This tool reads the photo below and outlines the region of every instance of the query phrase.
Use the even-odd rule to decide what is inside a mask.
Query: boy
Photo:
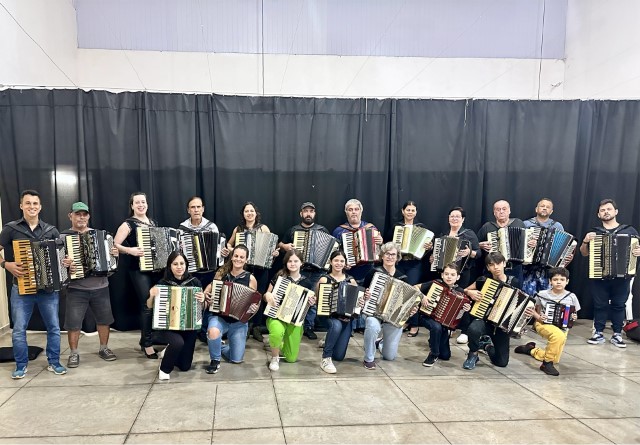
[[[429,342],[430,352],[422,364],[426,367],[432,367],[438,359],[449,360],[451,356],[451,351],[449,341],[451,330],[441,324],[429,316],[419,312],[418,325],[426,327],[430,332]],[[422,306],[426,305],[428,301],[426,296],[433,283],[443,284],[452,290],[462,293],[464,292],[462,288],[456,285],[457,281],[461,278],[457,264],[450,263],[445,266],[441,275],[441,280],[437,280],[425,283],[416,286],[425,296],[422,301]],[[465,312],[471,309],[470,303],[463,306]]]
[[[558,376],[559,372],[553,365],[558,363],[564,347],[568,333],[568,329],[563,329],[551,324],[545,324],[546,318],[543,310],[548,302],[567,304],[575,307],[575,312],[571,313],[570,317],[573,322],[577,319],[577,311],[581,309],[578,299],[574,293],[566,290],[566,286],[569,282],[569,271],[564,268],[550,268],[549,273],[551,289],[542,291],[537,294],[535,310],[529,309],[535,321],[534,328],[538,334],[547,340],[547,348],[536,347],[536,343],[532,342],[516,347],[514,352],[529,355],[542,362],[540,369],[548,375]]]
[[[479,360],[478,352],[481,348],[487,353],[493,365],[500,367],[506,367],[509,360],[509,334],[491,324],[479,319],[474,319],[468,328],[469,346],[469,351],[468,356],[463,365],[463,369],[470,370],[474,369]],[[486,267],[494,280],[504,282],[515,288],[519,288],[520,284],[519,280],[512,276],[506,276],[505,271],[506,261],[503,255],[498,252],[491,252],[486,255],[485,261]],[[480,291],[486,278],[481,276],[477,281],[466,288],[464,292],[468,296],[473,300],[477,301],[481,299],[482,295]]]

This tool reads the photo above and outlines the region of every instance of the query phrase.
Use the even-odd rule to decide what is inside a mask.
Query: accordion
[[[440,283],[433,282],[426,295],[427,299],[427,304],[420,307],[420,311],[429,316],[439,323],[448,328],[454,330],[456,329],[464,313],[463,305],[469,304],[471,300],[462,293],[454,290]]]
[[[564,267],[568,262],[567,258],[574,252],[577,244],[572,235],[566,232],[552,228],[533,227],[526,229],[527,239],[536,239],[536,246],[532,248],[527,246],[524,264],[536,264],[547,267]]]
[[[399,248],[401,254],[409,254],[421,260],[425,253],[424,244],[431,242],[434,236],[433,232],[427,229],[417,226],[412,225],[408,226],[396,226],[393,235],[393,241]]]
[[[409,317],[413,308],[418,305],[422,298],[422,294],[412,286],[402,281],[381,272],[375,272],[369,288],[370,292],[370,298],[363,304],[362,314],[369,316],[374,316],[397,327],[402,327]]]
[[[625,234],[598,234],[589,243],[589,278],[594,279],[603,279],[628,278],[636,275],[637,261],[637,257],[632,255],[632,250],[639,245],[640,240],[637,236]]]
[[[185,256],[189,264],[188,271],[191,273],[198,272],[211,271],[215,270],[223,264],[222,250],[226,244],[226,238],[217,232],[203,231],[201,232],[184,232],[179,235],[181,249]]]
[[[67,254],[74,263],[75,267],[75,272],[70,272],[70,278],[74,280],[83,278],[87,275],[108,277],[116,271],[117,267],[117,256],[112,255],[111,251],[114,246],[114,241],[112,236],[107,231],[91,229],[86,232],[78,234],[68,235],[65,238],[65,243]]]
[[[505,283],[493,279],[487,278],[481,290],[482,295],[481,299],[475,302],[471,309],[470,314],[475,317],[488,322],[494,325],[509,334],[513,333],[518,334],[531,318],[524,314],[526,309],[535,307],[533,298],[520,290],[513,287]]]
[[[278,241],[278,235],[269,232],[253,231],[236,232],[235,242],[235,246],[242,244],[248,248],[249,252],[247,264],[267,269],[271,268],[273,261],[272,253],[277,249]]]
[[[551,324],[562,329],[569,329],[573,327],[573,321],[571,316],[575,311],[575,306],[550,301],[546,303],[544,309],[545,319],[544,324]]]
[[[459,267],[460,271],[463,270],[469,257],[470,256],[459,258],[459,251],[470,247],[471,245],[469,241],[456,237],[445,236],[445,237],[436,238],[434,241],[433,254],[433,261],[431,264],[431,271],[442,271],[447,264],[454,263]]]
[[[220,315],[229,317],[243,323],[247,322],[257,313],[262,297],[260,293],[247,286],[237,283],[214,280],[212,283],[212,299],[209,310]]]
[[[330,257],[331,253],[339,249],[339,245],[336,239],[329,234],[318,230],[300,230],[294,232],[293,239],[293,244],[295,249],[302,253],[303,262],[314,266],[320,269],[329,269]]]
[[[374,262],[379,260],[379,246],[375,244],[374,238],[378,233],[377,229],[363,227],[354,231],[344,232],[342,236],[343,249],[346,256],[346,264],[351,267],[363,263]]]
[[[195,294],[203,290],[199,287],[190,287],[158,285],[159,293],[154,300],[153,317],[153,321],[152,328],[156,330],[199,330],[202,325],[202,304],[195,299]]]
[[[302,326],[310,306],[309,299],[315,295],[314,292],[303,287],[295,284],[288,278],[279,276],[272,290],[275,301],[275,306],[267,305],[264,312],[264,315],[297,326]]]
[[[490,252],[499,252],[504,256],[507,261],[522,263],[524,262],[527,254],[533,255],[533,250],[527,251],[527,245],[529,240],[535,236],[533,230],[516,227],[502,227],[496,231],[487,233],[487,239],[491,244]]]
[[[362,303],[361,302],[362,309],[361,313],[368,316],[374,316],[379,302],[384,292],[387,282],[393,278],[389,275],[381,272],[375,272],[372,278],[372,280],[369,286],[370,294],[370,298]]]
[[[364,298],[364,288],[351,284],[346,281],[343,281],[337,284],[329,283],[318,284],[318,305],[317,314],[327,316],[334,315],[344,317],[352,317],[360,314],[361,310],[360,304]]]
[[[179,249],[179,230],[165,227],[157,227],[139,226],[136,230],[137,242],[139,247],[143,249],[144,253],[139,259],[140,263],[140,270],[145,272],[158,271],[165,268],[170,253]]]
[[[15,262],[21,264],[25,275],[17,278],[18,290],[21,295],[35,294],[40,290],[47,292],[60,291],[69,281],[68,269],[62,263],[66,254],[63,240],[55,240],[33,241],[26,239],[24,240],[13,240],[13,246]]]

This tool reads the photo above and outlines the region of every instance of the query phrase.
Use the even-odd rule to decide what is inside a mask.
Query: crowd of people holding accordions
[[[394,361],[402,336],[416,337],[421,326],[429,331],[429,350],[422,366],[428,367],[450,359],[452,332],[460,330],[455,343],[468,345],[468,354],[461,367],[473,371],[484,353],[495,367],[508,366],[511,338],[519,338],[528,325],[547,342],[543,347],[531,342],[515,347],[514,352],[528,355],[541,362],[540,370],[555,377],[566,339],[581,306],[575,294],[568,290],[569,274],[566,266],[578,251],[589,258],[590,291],[594,308],[594,332],[588,344],[605,344],[604,327],[609,316],[613,332],[609,342],[620,349],[626,347],[622,334],[631,278],[635,275],[640,248],[638,231],[617,221],[618,207],[612,199],[601,200],[596,211],[600,223],[579,239],[551,218],[553,202],[544,197],[535,206],[535,216],[524,221],[510,217],[510,204],[502,199],[493,204],[494,221],[488,221],[477,233],[465,226],[465,210],[455,206],[449,211],[447,229],[437,234],[417,221],[417,205],[411,200],[402,206],[402,219],[385,235],[363,217],[363,204],[355,198],[345,202],[346,221],[331,232],[316,222],[316,206],[310,201],[300,205],[300,220],[281,239],[264,224],[256,204],[247,201],[241,209],[241,218],[228,239],[204,215],[204,201],[196,196],[187,199],[188,218],[176,228],[164,227],[148,216],[147,196],[141,192],[132,193],[129,202],[130,213],[114,235],[90,227],[90,209],[83,201],[72,204],[69,214],[70,228],[61,232],[40,219],[40,194],[26,189],[19,198],[23,217],[4,226],[0,235],[0,265],[14,277],[10,293],[13,352],[16,366],[11,378],[24,379],[29,364],[26,328],[36,305],[47,329],[47,369],[59,376],[80,365],[79,341],[82,322],[89,307],[96,319],[99,342],[98,355],[107,362],[118,359],[107,343],[113,318],[107,277],[117,269],[119,255],[132,256],[127,272],[140,309],[140,350],[148,359],[160,359],[158,380],[168,380],[176,367],[183,372],[193,369],[193,356],[198,338],[207,343],[211,359],[204,372],[215,375],[223,362],[242,364],[248,337],[261,341],[268,333],[269,369],[276,373],[282,362],[297,362],[302,337],[317,340],[316,321],[326,324],[326,335],[318,341],[323,353],[319,364],[324,373],[337,373],[336,362],[344,361],[351,336],[358,332],[364,335],[363,367],[375,371],[377,355]],[[66,286],[65,324],[70,350],[66,368],[60,362],[59,291]],[[270,277],[273,260],[283,254],[282,269]]]

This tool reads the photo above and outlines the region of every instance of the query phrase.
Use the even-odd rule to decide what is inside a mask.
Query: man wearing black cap
[[[68,341],[70,348],[70,353],[67,364],[67,368],[75,368],[79,366],[80,358],[78,351],[78,345],[82,323],[89,306],[95,316],[100,344],[98,356],[106,361],[116,360],[116,356],[108,347],[110,327],[114,320],[111,309],[108,278],[104,276],[92,276],[88,275],[83,278],[71,281],[67,289],[66,300],[65,320],[64,327],[68,332]],[[62,232],[62,235],[72,235],[84,233],[90,230],[89,223],[90,215],[88,206],[82,202],[77,202],[72,205],[70,214],[68,214],[72,227]],[[113,247],[111,252],[114,256],[118,254],[117,248]]]
[[[291,227],[283,237],[278,247],[286,251],[294,249],[293,240],[295,231],[305,231],[318,230],[328,234],[330,232],[323,226],[315,223],[316,210],[315,205],[311,202],[305,202],[301,205],[300,212],[300,216],[302,219],[300,223]],[[310,264],[305,263],[302,269],[302,273],[306,278],[309,284],[309,288],[314,289],[318,282],[324,271]],[[314,331],[315,319],[318,308],[314,305],[309,310],[305,319],[304,326],[304,335],[312,340],[318,338]]]

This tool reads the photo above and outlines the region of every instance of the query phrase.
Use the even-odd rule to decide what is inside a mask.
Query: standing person
[[[212,314],[208,321],[207,332],[207,339],[210,357],[210,364],[205,369],[208,374],[214,374],[218,372],[223,355],[231,363],[241,363],[244,357],[248,328],[248,322],[242,322],[227,316]],[[254,290],[257,290],[257,282],[254,276],[245,269],[249,252],[245,245],[236,245],[231,253],[231,259],[216,272],[215,279],[244,285]],[[226,333],[228,337],[228,344],[222,345],[222,337]],[[205,295],[211,295],[211,283],[205,290]]]
[[[16,362],[16,368],[12,373],[12,379],[23,379],[27,373],[28,359],[28,348],[26,332],[35,305],[37,305],[47,330],[47,341],[46,352],[48,364],[47,369],[57,375],[61,375],[67,372],[66,368],[59,363],[60,353],[60,333],[58,312],[59,308],[59,295],[57,291],[51,292],[39,291],[35,294],[21,295],[18,290],[17,279],[26,275],[26,265],[16,262],[13,247],[13,240],[22,240],[39,241],[55,239],[59,238],[59,232],[54,226],[43,221],[38,217],[42,208],[39,192],[33,190],[24,190],[20,197],[20,207],[23,216],[19,219],[6,224],[0,233],[0,251],[4,251],[4,257],[0,257],[0,266],[13,275],[13,283],[10,296],[11,308],[11,317],[13,321],[12,341],[14,358]],[[68,268],[71,264],[71,259],[65,258],[64,266]]]
[[[64,327],[67,333],[70,352],[67,363],[67,368],[77,368],[80,363],[80,357],[78,347],[82,323],[89,307],[95,316],[99,340],[99,357],[106,361],[116,360],[116,356],[108,346],[110,327],[114,320],[111,308],[109,288],[109,283],[106,276],[92,276],[88,275],[81,279],[70,281],[67,288],[66,299],[65,322]],[[71,222],[71,228],[62,232],[62,235],[73,235],[85,233],[90,230],[89,224],[90,214],[88,206],[82,202],[77,202],[71,205],[71,211],[68,215]],[[119,255],[117,247],[113,247],[110,253],[115,256]]]
[[[491,248],[491,243],[488,239],[488,233],[495,232],[504,227],[512,227],[525,228],[524,223],[519,218],[510,218],[510,204],[505,200],[497,200],[493,206],[493,210],[495,221],[486,222],[481,228],[478,233],[479,245],[482,250],[486,253],[490,252]],[[523,276],[522,265],[511,262],[507,262],[505,271],[507,275],[516,277],[519,284],[522,283]]]
[[[129,216],[119,227],[114,238],[114,243],[120,253],[132,256],[129,262],[129,274],[141,311],[140,323],[141,327],[141,338],[139,344],[142,351],[148,359],[157,359],[158,355],[153,347],[152,326],[152,311],[147,304],[150,289],[156,283],[158,274],[140,271],[139,258],[144,255],[143,249],[137,245],[136,232],[137,227],[157,227],[157,222],[147,216],[148,207],[146,194],[142,192],[135,192],[130,195],[129,202],[130,211]]]
[[[402,335],[402,328],[380,320],[373,316],[367,316],[365,320],[364,345],[364,355],[363,366],[368,370],[372,370],[376,369],[375,356],[376,349],[380,349],[384,360],[392,360],[396,359],[399,342]],[[366,277],[364,282],[365,292],[365,299],[370,298],[370,286],[375,272],[385,273],[392,277],[406,282],[406,276],[396,268],[396,264],[399,259],[398,247],[393,242],[389,242],[382,245],[380,251],[380,258],[382,261],[382,267],[377,267],[369,272]],[[384,341],[379,341],[379,337],[382,331]]]
[[[284,322],[278,319],[268,317],[266,322],[269,333],[269,342],[271,349],[271,357],[269,368],[272,372],[279,370],[280,351],[282,351],[285,361],[291,363],[296,362],[303,331],[303,327]],[[275,306],[275,299],[272,292],[278,277],[281,276],[289,278],[293,283],[310,289],[304,276],[299,272],[302,265],[302,259],[299,252],[294,249],[287,252],[284,256],[283,260],[284,266],[273,279],[267,291],[262,298],[271,306]],[[315,304],[316,300],[315,296],[309,300],[311,305]]]
[[[352,318],[335,315],[331,315],[328,320],[328,328],[324,343],[321,364],[321,369],[326,372],[332,374],[337,372],[333,360],[340,361],[344,360],[352,330],[351,325]],[[331,254],[329,273],[319,279],[318,285],[329,283],[336,287],[344,281],[357,286],[355,279],[343,271],[346,264],[346,258],[344,252],[340,251],[336,251]]]
[[[323,226],[315,222],[316,212],[316,206],[311,202],[305,202],[301,205],[300,212],[300,216],[302,219],[300,223],[291,227],[283,237],[278,246],[286,252],[294,249],[293,240],[294,232],[299,231],[312,231],[317,230],[329,235],[329,231]],[[311,288],[315,288],[318,281],[324,274],[324,270],[317,267],[311,264],[303,263],[302,272],[307,278],[308,283]],[[317,312],[317,308],[314,304],[309,310],[305,319],[303,335],[312,340],[317,339],[317,335],[314,332],[315,320]]]
[[[191,368],[197,335],[197,330],[158,330],[157,334],[160,340],[168,346],[161,352],[162,358],[158,373],[158,379],[167,382],[173,369],[176,365],[181,371],[186,372]],[[202,287],[200,281],[188,273],[188,261],[180,251],[174,251],[169,255],[163,278],[156,285],[188,287]],[[155,286],[150,289],[146,304],[149,309],[153,310],[155,298],[159,295],[159,288]],[[196,292],[195,297],[200,303],[204,303],[205,297],[203,292]]]
[[[611,319],[613,334],[610,340],[613,345],[619,348],[625,348],[626,344],[622,339],[621,335],[625,313],[625,306],[630,290],[630,278],[615,278],[611,279],[590,279],[590,289],[594,304],[594,324],[595,334],[586,341],[590,344],[602,344],[606,341],[603,334],[608,314]],[[617,223],[618,207],[613,199],[605,199],[599,202],[597,215],[601,222],[601,226],[593,227],[591,231],[586,234],[580,247],[580,251],[583,256],[589,256],[589,242],[598,234],[624,234],[638,236],[637,230],[629,225]],[[632,255],[636,257],[640,256],[640,246],[632,249]]]

